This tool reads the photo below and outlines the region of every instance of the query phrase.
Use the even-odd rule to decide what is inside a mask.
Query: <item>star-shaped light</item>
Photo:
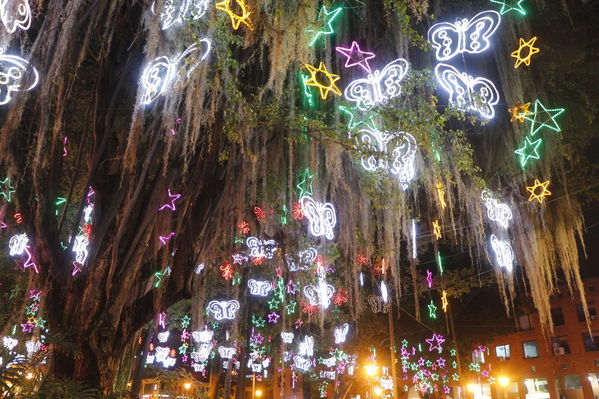
[[[304,320],[298,319],[294,322],[294,327],[297,329],[301,328],[304,322],[302,321]]]
[[[192,318],[188,315],[184,315],[181,319],[181,328],[188,328],[192,320]]]
[[[181,194],[172,194],[170,188],[168,190],[168,195],[170,199],[170,204],[166,203],[160,206],[158,210],[161,211],[166,208],[171,209],[169,210],[174,211],[176,210],[175,203],[181,196]]]
[[[26,323],[20,324],[23,333],[30,333],[32,332],[34,327],[35,327],[35,324],[31,323],[28,320]]]
[[[295,295],[297,290],[298,290],[297,286],[293,280],[289,280],[287,284],[286,285],[286,291],[288,294]]]
[[[441,302],[442,300],[442,308],[445,313],[447,310],[448,303],[447,294],[445,290],[443,290],[442,293]]]
[[[40,301],[40,296],[42,292],[41,290],[33,289],[31,290],[29,290],[29,298],[35,301]]]
[[[529,108],[531,104],[530,102],[523,104],[520,103],[520,101],[516,101],[514,107],[507,109],[511,115],[510,122],[517,121],[521,123],[524,122],[524,117],[533,113]]]
[[[436,238],[437,239],[438,239],[442,238],[441,229],[441,228],[440,224],[438,220],[435,220],[433,223],[433,233]]]
[[[457,355],[457,352],[455,348],[452,348],[450,351],[450,355],[454,357]]]
[[[426,278],[427,284],[429,288],[432,288],[433,281],[432,280],[432,272],[430,270],[426,270]]]
[[[566,110],[562,108],[551,109],[547,109],[538,99],[535,100],[534,109],[531,116],[524,115],[524,118],[532,122],[531,127],[530,134],[534,136],[537,133],[542,129],[545,128],[558,132],[562,131],[560,127],[557,123],[556,118]]]
[[[306,81],[306,85],[311,86],[317,87],[319,89],[321,98],[326,99],[330,91],[338,95],[341,95],[341,91],[339,89],[335,84],[336,81],[340,79],[339,75],[329,73],[327,69],[325,64],[321,61],[318,68],[315,67],[309,64],[304,64],[310,73],[310,78]],[[324,82],[318,79],[317,78],[317,73],[323,75]]]
[[[440,204],[442,209],[445,209],[447,205],[446,203],[445,196],[445,190],[443,185],[441,182],[437,182],[436,186],[437,190],[437,195],[439,203]]]
[[[429,345],[429,351],[438,350],[439,353],[441,353],[442,349],[441,345],[446,341],[442,335],[438,335],[435,333],[432,334],[434,335],[430,338],[425,340]]]
[[[159,271],[154,273],[155,280],[154,284],[154,288],[158,288],[161,284],[162,282],[162,278],[170,275],[170,268],[168,267],[163,271]]]
[[[223,11],[227,13],[230,18],[233,29],[237,30],[242,22],[245,25],[250,29],[253,30],[252,22],[249,18],[251,12],[245,0],[223,0],[215,4],[216,8]],[[235,3],[235,7],[240,13],[234,13],[232,6],[233,1]]]
[[[317,31],[314,29],[306,29],[306,32],[317,32],[310,41],[309,46],[314,45],[317,40],[322,36],[330,35],[334,34],[334,31],[332,25],[343,8],[339,7],[330,11],[327,10],[326,6],[323,6],[319,13],[317,21],[322,27],[322,29]]]
[[[273,312],[267,315],[268,319],[268,322],[272,324],[276,324],[279,321],[280,317],[274,310]]]
[[[536,199],[539,203],[543,203],[546,196],[550,196],[551,192],[547,188],[550,182],[549,180],[542,183],[537,179],[535,179],[534,185],[526,187],[526,190],[530,192],[531,194],[528,200],[529,201]]]
[[[511,57],[517,58],[516,60],[514,68],[518,68],[523,62],[527,66],[529,66],[531,61],[531,56],[535,54],[540,52],[539,48],[534,47],[537,38],[536,36],[527,41],[522,38],[519,39],[519,48],[511,53]]]
[[[12,193],[16,192],[15,191],[14,188],[11,184],[11,180],[10,177],[6,177],[4,180],[0,180],[0,188],[1,186],[0,194],[4,199],[5,201],[10,202],[11,202],[12,198]]]
[[[512,10],[517,12],[523,15],[526,15],[526,11],[523,7],[522,4],[525,0],[491,0],[492,4],[493,3],[501,4],[502,6],[500,13],[502,15]]]
[[[408,341],[405,339],[404,338],[401,342],[402,347],[407,347],[408,345]]]
[[[39,317],[37,317],[35,321],[35,326],[43,329],[46,323],[46,322],[43,318]]]
[[[538,151],[538,147],[542,144],[542,139],[540,138],[535,141],[531,141],[528,136],[525,139],[524,146],[520,148],[515,151],[516,154],[520,155],[520,164],[523,169],[529,160],[530,159],[539,159],[540,157]]]
[[[265,327],[265,321],[262,317],[258,316],[252,315],[251,319],[252,325],[253,325],[258,328],[262,328]]]
[[[294,314],[296,310],[297,302],[295,301],[290,301],[286,306],[286,310],[288,315]]]
[[[167,236],[159,236],[159,239],[162,244],[162,245],[166,245],[168,241],[174,237],[176,233],[172,232]]]
[[[428,305],[429,315],[429,316],[431,319],[435,319],[436,317],[436,313],[437,307],[435,306],[433,301],[431,300],[430,304]]]
[[[313,179],[317,174],[311,174],[309,168],[305,168],[300,175],[299,181],[296,186],[299,192],[299,197],[301,198],[305,196],[309,196],[313,195]]]
[[[436,360],[438,367],[445,367],[446,361],[446,359],[442,357]]]
[[[238,253],[232,255],[234,265],[235,264],[241,265],[248,260],[247,256],[244,255],[240,253]]]
[[[183,343],[178,349],[178,351],[180,355],[184,355],[186,352],[189,345],[187,344],[189,343]]]
[[[190,334],[187,329],[183,329],[182,333],[181,334],[181,341],[186,341],[190,338]]]
[[[283,272],[281,267],[276,267],[275,269],[275,273],[278,279],[282,278],[282,274]]]
[[[264,336],[261,336],[263,335],[259,333],[255,335],[253,333],[251,336],[251,340],[254,344],[255,345],[261,345],[264,341]]]
[[[366,117],[361,117],[362,112],[355,107],[348,107],[341,105],[337,107],[341,111],[346,115],[348,119],[347,126],[350,131],[362,125],[375,129],[375,125],[373,121],[375,115],[369,112]]]
[[[270,301],[267,302],[269,309],[277,309],[279,305],[279,301],[273,296]]]
[[[375,54],[371,52],[363,51],[360,49],[359,44],[355,41],[353,41],[350,48],[336,47],[336,51],[342,54],[347,57],[345,65],[346,68],[349,68],[353,66],[359,66],[365,70],[366,72],[371,73],[371,69],[368,63],[368,60],[374,58]]]

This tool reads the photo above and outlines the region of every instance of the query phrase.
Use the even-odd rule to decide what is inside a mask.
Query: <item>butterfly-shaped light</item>
[[[272,289],[272,283],[269,281],[264,281],[252,279],[249,279],[247,283],[248,287],[250,290],[250,295],[266,297]]]
[[[337,222],[335,209],[331,203],[321,203],[316,201],[310,196],[304,196],[298,201],[301,205],[304,216],[308,219],[310,233],[315,236],[323,236],[332,241],[334,237],[334,228]]]
[[[482,200],[487,210],[487,215],[489,219],[498,223],[501,227],[506,228],[509,226],[509,222],[511,221],[513,216],[510,207],[504,203],[500,203],[492,192],[488,190],[483,190],[481,194]]]
[[[336,372],[334,371],[321,370],[320,373],[320,378],[324,379],[335,380],[336,378]]]
[[[158,15],[160,19],[160,26],[162,30],[166,30],[176,25],[180,25],[186,20],[199,20],[206,12],[209,4],[208,0],[165,0],[163,4],[162,9],[157,12],[156,7],[156,2],[154,1],[151,6],[151,12]]]
[[[307,359],[301,356],[297,355],[293,357],[294,365],[296,368],[306,372],[309,370],[312,364],[312,360],[311,359]]]
[[[293,272],[300,271],[306,271],[310,270],[313,264],[316,259],[318,254],[315,248],[310,247],[297,253],[297,262],[295,257],[289,254],[285,254],[285,258],[289,271]]]
[[[3,339],[3,346],[10,351],[12,351],[14,347],[18,344],[18,340],[14,338],[8,336],[4,336]]]
[[[289,344],[292,343],[294,337],[294,333],[292,332],[282,332],[280,333],[283,343]]]
[[[320,361],[324,366],[329,367],[334,367],[337,362],[337,361],[336,357],[332,356],[328,358],[321,358]]]
[[[342,324],[344,325],[339,326],[334,329],[334,333],[335,343],[338,344],[344,343],[346,340],[347,334],[349,330],[349,324],[347,323]]]
[[[388,313],[389,309],[390,303],[384,303],[382,297],[373,295],[371,294],[368,298],[368,302],[371,306],[371,309],[373,313]]]
[[[402,86],[401,84],[409,68],[409,64],[405,59],[399,58],[387,64],[382,71],[375,70],[374,73],[370,74],[365,78],[360,78],[353,81],[348,85],[344,91],[344,97],[351,102],[355,102],[358,109],[365,111],[369,109],[401,94]]]
[[[169,331],[164,331],[157,334],[158,341],[161,343],[165,343],[168,339],[170,334]]]
[[[373,151],[385,154],[390,153],[392,158],[391,164],[387,159],[373,155],[361,156],[361,165],[368,171],[373,172],[379,170],[385,170],[398,177],[402,189],[406,189],[415,176],[415,158],[417,147],[414,137],[410,133],[401,132],[389,133],[365,127],[359,130],[359,138],[362,144],[366,146]]]
[[[514,253],[510,244],[508,241],[498,239],[494,234],[491,234],[490,240],[492,248],[495,254],[496,263],[500,266],[506,268],[507,272],[511,272],[513,268]]]
[[[212,341],[214,335],[214,331],[206,329],[205,330],[199,331],[193,331],[192,333],[192,337],[195,342],[204,343],[208,343]]]
[[[253,258],[263,258],[272,259],[274,256],[278,248],[277,242],[273,240],[262,240],[255,237],[247,237],[246,244],[250,252],[249,255]]]
[[[31,9],[28,0],[0,0],[0,18],[7,32],[12,34],[19,28],[27,31],[31,25],[32,18]]]
[[[329,305],[331,299],[335,292],[335,288],[331,285],[326,283],[323,279],[319,279],[319,283],[315,285],[308,284],[304,286],[303,291],[304,295],[308,298],[309,301],[312,306],[321,306],[326,309]]]
[[[39,80],[39,75],[36,69],[32,66],[24,59],[15,55],[0,54],[0,105],[7,104],[12,99],[11,95],[13,92],[28,91],[34,88],[37,84]]]
[[[26,233],[21,233],[23,234],[14,235],[10,238],[9,243],[9,255],[11,256],[22,255],[25,250],[27,246],[28,240]]]
[[[298,352],[299,355],[308,357],[313,356],[314,350],[314,338],[308,335],[304,337],[304,340],[299,343],[299,347]]]
[[[435,68],[435,76],[441,87],[445,89],[449,94],[449,104],[463,111],[470,111],[478,113],[483,119],[492,119],[495,114],[494,106],[499,102],[499,94],[494,84],[488,79],[481,77],[474,77],[458,71],[455,67],[440,62]]]
[[[238,300],[227,300],[221,301],[213,300],[208,303],[208,310],[213,313],[216,320],[232,320],[236,317],[236,313],[240,306]]]
[[[163,56],[158,57],[151,62],[144,70],[141,77],[142,94],[141,95],[141,104],[146,105],[151,103],[159,97],[164,94],[175,84],[182,85],[184,81],[190,77],[191,73],[209,54],[211,47],[211,41],[207,39],[201,39],[199,43],[195,43],[171,60],[169,57]]]
[[[439,61],[447,61],[459,54],[466,53],[475,54],[483,52],[490,47],[490,38],[497,29],[501,21],[501,17],[499,13],[493,10],[490,10],[479,13],[470,19],[466,18],[460,18],[455,23],[443,22],[433,25],[428,32],[428,38],[436,52],[436,59]]]
[[[230,359],[234,356],[236,352],[236,348],[234,347],[228,347],[220,346],[218,349],[219,354],[221,358],[226,359]]]

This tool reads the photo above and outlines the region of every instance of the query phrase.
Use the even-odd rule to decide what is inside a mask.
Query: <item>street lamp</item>
[[[374,388],[374,391],[375,395],[380,396],[382,395],[383,391],[381,387],[378,386]]]
[[[186,390],[190,390],[191,388],[191,383],[189,382],[185,382],[183,385],[184,389]]]
[[[498,380],[499,384],[503,387],[506,387],[509,383],[509,378],[507,377],[499,377]]]
[[[371,364],[364,366],[366,372],[368,376],[372,377],[376,375],[378,371],[378,366]]]
[[[255,392],[255,396],[258,398],[262,397],[263,391],[261,389],[257,389]]]

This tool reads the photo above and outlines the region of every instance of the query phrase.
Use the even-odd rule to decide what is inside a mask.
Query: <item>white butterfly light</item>
[[[8,336],[4,336],[3,339],[3,346],[9,350],[10,351],[12,351],[14,347],[18,344],[18,340],[14,338]]]
[[[489,219],[498,223],[501,227],[506,228],[508,227],[509,223],[513,216],[510,207],[504,203],[500,203],[496,198],[494,194],[489,190],[483,190],[481,194],[482,200],[484,204],[487,209],[487,215]]]
[[[368,301],[371,306],[371,309],[373,313],[388,313],[390,305],[390,303],[386,303],[384,302],[382,297],[373,295],[372,294],[368,296]]]
[[[349,329],[349,324],[347,323],[342,324],[344,325],[339,326],[334,329],[334,333],[335,343],[338,344],[343,343],[347,340],[346,339]]]
[[[320,373],[320,378],[332,380],[335,380],[336,378],[336,372],[334,371],[329,371],[321,370]]]
[[[164,331],[157,334],[158,341],[161,343],[165,343],[168,339],[170,334],[169,331]]]
[[[26,341],[25,343],[27,355],[28,358],[30,358],[37,352],[38,352],[42,345],[40,341]]]
[[[299,349],[298,351],[299,355],[308,357],[313,356],[314,350],[314,338],[308,335],[304,337],[304,340],[299,343]]]
[[[192,337],[195,342],[206,343],[208,343],[212,341],[214,333],[214,331],[206,329],[202,331],[193,331],[192,333]]]
[[[499,94],[494,84],[488,79],[481,77],[474,78],[466,73],[461,73],[454,67],[448,64],[440,63],[435,68],[435,76],[439,83],[449,94],[449,104],[459,109],[466,111],[472,111],[478,113],[482,118],[491,119],[495,116],[494,106],[499,102]]]
[[[348,101],[357,103],[357,108],[363,111],[367,110],[392,98],[399,96],[402,88],[401,83],[405,76],[409,68],[409,64],[405,59],[399,58],[387,64],[382,71],[375,70],[373,74],[368,74],[367,78],[360,78],[353,81],[348,85],[344,91],[344,96]]]
[[[454,24],[447,22],[438,23],[432,26],[428,32],[428,38],[436,52],[436,58],[440,61],[446,61],[462,53],[468,53],[475,54],[480,53],[489,48],[490,44],[489,38],[494,34],[500,24],[501,18],[499,13],[492,10],[481,12],[470,19],[466,18],[458,19]]]
[[[72,250],[75,254],[75,260],[78,264],[83,265],[87,259],[88,253],[89,240],[86,234],[80,234],[75,237],[75,239]]]
[[[228,347],[220,346],[218,349],[219,354],[221,358],[226,359],[230,359],[234,356],[236,352],[236,348],[234,347]]]
[[[334,293],[336,289],[331,285],[326,283],[323,279],[319,279],[318,285],[313,285],[309,284],[304,286],[303,291],[304,295],[308,298],[309,301],[312,306],[322,306],[323,308],[327,308]]]
[[[299,270],[303,271],[307,271],[311,269],[312,265],[316,259],[318,254],[315,248],[310,247],[297,253],[297,264],[295,258],[291,255],[285,253],[285,259],[287,263],[289,271],[294,272]]]
[[[11,92],[28,91],[34,88],[37,84],[39,80],[39,75],[36,69],[32,66],[24,59],[15,55],[0,54],[0,105],[7,104],[11,99]]]
[[[199,43],[195,43],[172,60],[168,57],[164,56],[157,57],[145,68],[142,74],[141,81],[142,89],[141,104],[145,105],[149,104],[168,91],[172,85],[177,83],[181,84],[190,77],[191,72],[204,60],[205,60],[211,49],[211,41],[207,39],[201,39]]]
[[[304,216],[308,219],[310,233],[315,236],[324,236],[329,240],[333,240],[334,236],[334,232],[333,230],[337,222],[336,217],[335,209],[332,204],[316,202],[311,196],[304,196],[298,201],[301,205]]]
[[[249,279],[247,283],[251,295],[266,297],[272,289],[272,283],[269,281],[262,281],[253,279]]]
[[[334,367],[337,361],[337,359],[333,356],[332,356],[328,358],[324,358],[320,359],[321,363],[327,367]]]
[[[9,241],[9,255],[11,256],[22,255],[27,247],[28,239],[26,233],[16,235],[12,236]]]
[[[158,13],[160,20],[160,26],[162,30],[166,30],[175,25],[179,25],[183,23],[185,19],[199,20],[206,13],[208,6],[208,0],[165,0],[162,8]],[[152,2],[151,9],[152,13],[156,15],[156,2]]]
[[[14,33],[18,27],[24,30],[28,30],[31,25],[32,15],[30,6],[27,0],[0,0],[0,19],[8,33]]]
[[[273,240],[262,240],[255,237],[248,237],[246,241],[246,245],[250,251],[250,257],[255,258],[263,258],[272,259],[274,256],[278,248],[277,242]]]
[[[229,320],[234,320],[236,313],[240,306],[238,300],[228,300],[220,301],[214,300],[208,303],[208,310],[214,314],[215,319],[220,321],[224,319]]]
[[[304,371],[308,371],[311,367],[312,363],[311,359],[307,359],[301,356],[297,355],[293,357],[294,365],[294,366],[299,369]]]
[[[411,134],[403,132],[390,133],[368,128],[362,128],[359,132],[360,135],[359,140],[373,151],[386,154],[391,153],[392,161],[390,164],[387,159],[377,157],[374,155],[363,155],[361,158],[361,165],[368,171],[373,172],[379,170],[385,170],[398,177],[402,189],[406,189],[415,176],[415,158],[417,147],[415,139]]]
[[[294,333],[292,332],[282,332],[280,333],[283,343],[289,344],[292,343],[294,337]]]
[[[507,272],[511,272],[513,268],[514,254],[513,250],[511,246],[508,241],[498,239],[494,234],[491,234],[490,240],[492,248],[495,254],[496,261],[499,266],[506,268]]]

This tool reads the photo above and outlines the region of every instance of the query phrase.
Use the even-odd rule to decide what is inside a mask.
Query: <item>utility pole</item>
[[[389,308],[388,319],[389,317],[389,329],[390,341],[391,363],[391,368],[393,383],[393,398],[398,399],[397,380],[396,364],[395,349],[394,325],[393,312],[393,304],[391,301]]]

